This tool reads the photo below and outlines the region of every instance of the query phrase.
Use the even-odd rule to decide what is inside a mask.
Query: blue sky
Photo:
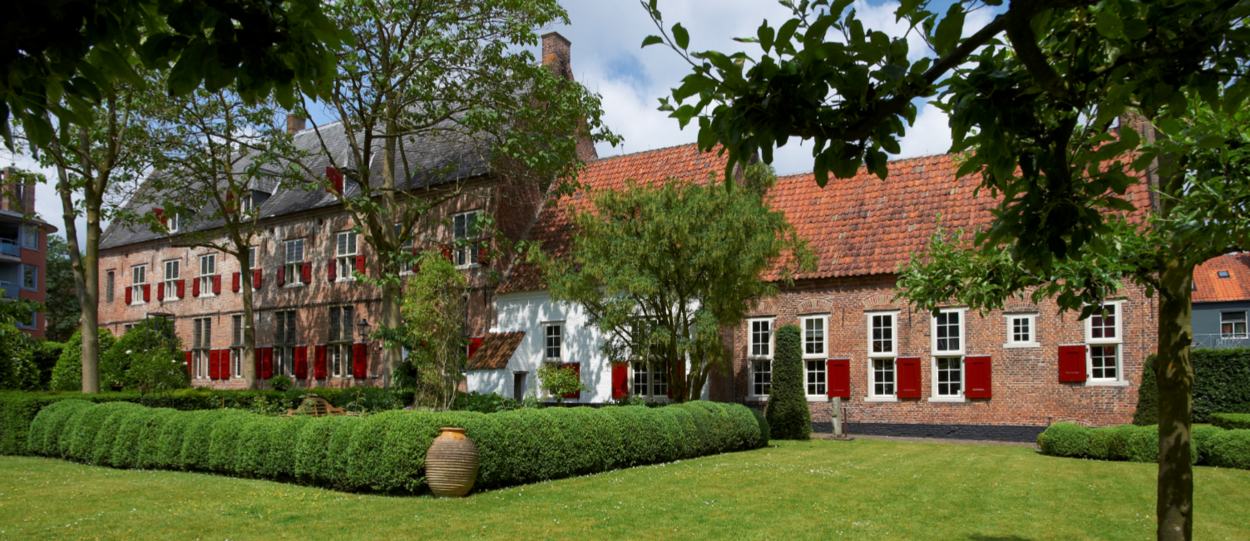
[[[671,50],[658,46],[639,48],[644,37],[657,31],[637,0],[563,0],[572,24],[549,27],[542,32],[557,31],[572,42],[571,59],[575,79],[602,96],[605,120],[612,130],[624,137],[624,143],[615,148],[605,144],[596,149],[602,157],[693,142],[697,136],[694,126],[681,131],[676,121],[656,109],[659,97],[668,95],[690,68]],[[789,10],[771,0],[660,0],[659,5],[668,26],[679,21],[690,31],[690,50],[759,51],[754,45],[733,42],[734,36],[753,36],[761,21],[767,18],[775,27],[789,18]],[[944,153],[950,145],[950,133],[944,113],[926,103],[902,143],[900,157]],[[898,2],[857,0],[852,6],[866,27],[883,30],[892,35],[901,35],[905,28],[894,20]],[[779,174],[802,173],[812,169],[811,148],[796,140],[775,152],[774,164]],[[59,200],[50,184],[37,188],[37,211],[46,220],[63,230]],[[989,22],[993,14],[985,9],[969,15],[964,29],[967,36]],[[32,159],[0,151],[0,164],[32,167]],[[908,42],[914,58],[931,54],[921,40],[913,36]],[[951,0],[939,0],[930,10],[943,13]],[[320,125],[334,120],[318,113],[312,120]],[[537,58],[538,47],[531,48]],[[51,180],[53,171],[45,172]]]

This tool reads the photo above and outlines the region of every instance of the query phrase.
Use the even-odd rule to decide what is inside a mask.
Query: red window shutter
[[[232,275],[232,292],[239,293],[241,286],[241,276],[240,272],[234,272]]]
[[[213,275],[212,278],[212,289],[214,295],[219,295],[221,292],[221,275]]]
[[[969,356],[964,359],[965,369],[965,398],[990,399],[992,394],[992,379],[991,356]]]
[[[152,211],[156,216],[158,220],[162,225],[166,225],[166,219],[164,216],[164,210],[161,208],[153,208]]]
[[[364,255],[357,255],[355,261],[356,271],[363,275],[366,273],[366,268],[365,259]]]
[[[580,363],[567,363],[563,365],[565,368],[569,368],[573,370],[575,374],[577,374],[580,380]],[[564,395],[565,399],[581,399],[581,391],[574,392]]]
[[[315,345],[314,358],[314,377],[317,379],[322,379],[326,378],[327,366],[327,346],[324,344]]]
[[[453,254],[452,247],[449,245],[445,244],[441,246],[441,253],[444,258],[449,261],[453,261]]]
[[[233,368],[233,364],[231,361],[230,349],[222,349],[220,355],[220,361],[222,365],[222,369],[221,370],[223,379],[227,379],[239,374],[232,374]]]
[[[143,284],[143,302],[150,302],[150,284]]]
[[[211,350],[209,353],[209,379],[220,379],[220,367],[219,350]]]
[[[277,268],[277,276],[276,281],[278,287],[284,287],[286,282],[285,271],[285,266]]]
[[[266,347],[261,348],[262,352],[261,369],[261,377],[264,379],[269,379],[273,377],[273,347]]]
[[[302,345],[294,347],[294,371],[296,375],[296,379],[302,379],[307,377],[308,368],[307,365],[307,347]]]
[[[158,301],[164,301],[164,283],[162,282],[158,283],[157,294]]]
[[[180,279],[177,283],[176,290],[177,288],[177,297],[182,299],[185,295],[185,279]]]
[[[843,399],[850,399],[850,359],[827,359],[827,390],[829,398],[839,397]]]
[[[357,343],[353,345],[353,376],[357,378],[363,378],[367,376],[367,357],[368,349],[366,344],[362,343]]]
[[[253,289],[258,289],[262,286],[262,281],[263,271],[260,269],[254,269],[253,272]]]
[[[471,337],[470,342],[468,346],[468,357],[471,358],[474,354],[480,347],[483,343],[484,337]]]
[[[311,262],[304,262],[301,267],[301,283],[307,284],[311,282],[311,275],[312,269]]]
[[[225,214],[233,214],[234,210],[232,202],[233,202],[233,192],[226,192],[226,199]]]
[[[256,347],[254,350],[254,378],[260,378],[262,374],[262,348]]]
[[[125,303],[130,305],[133,301],[132,300],[132,288],[126,286],[125,291]]]
[[[411,251],[414,261],[411,267],[411,271],[414,273],[419,273],[420,269],[419,257],[419,253],[418,249],[414,247]]]
[[[490,253],[489,246],[484,243],[479,246],[478,260],[481,265],[490,265]]]
[[[192,363],[193,355],[191,351],[184,351],[186,366],[189,378],[194,376]]]
[[[193,279],[192,284],[192,296],[197,298],[200,294],[200,279]]]
[[[1084,382],[1087,378],[1086,355],[1086,346],[1082,344],[1078,345],[1061,345],[1058,349],[1058,360],[1059,382]]]
[[[331,258],[328,262],[327,269],[327,278],[329,282],[334,282],[337,278],[337,265],[335,259]]]
[[[343,175],[335,168],[327,165],[326,170],[326,176],[330,185],[327,189],[327,193],[341,193],[343,189]]]
[[[917,357],[910,357],[908,358],[898,358],[896,362],[897,390],[897,398],[921,398],[921,359]]]
[[[626,398],[628,395],[628,363],[614,363],[612,366],[612,398],[617,399]]]

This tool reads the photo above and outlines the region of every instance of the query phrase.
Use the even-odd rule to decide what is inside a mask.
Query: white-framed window
[[[211,318],[197,318],[193,320],[193,341],[192,354],[193,370],[195,377],[201,379],[209,377],[209,364],[211,348]]]
[[[164,297],[166,302],[178,299],[177,283],[180,278],[180,260],[169,260],[164,262],[164,272],[163,279]]]
[[[804,358],[825,358],[827,353],[827,320],[828,316],[824,315],[806,316],[800,318],[801,327],[803,334],[803,354]]]
[[[896,398],[896,379],[897,329],[898,311],[866,312],[867,343],[869,379],[869,399],[891,400]]]
[[[1221,338],[1230,339],[1243,339],[1248,337],[1247,330],[1247,320],[1246,311],[1228,311],[1220,313],[1221,321]]]
[[[748,319],[748,356],[750,360],[750,395],[759,398],[766,397],[770,394],[771,384],[771,364],[773,356],[775,340],[773,328],[775,319],[769,318]]]
[[[935,357],[933,366],[934,374],[934,396],[940,398],[963,398],[963,357]]]
[[[180,228],[180,220],[179,213],[175,212],[170,212],[166,220],[166,224],[169,232],[172,233],[177,233]]]
[[[480,234],[478,225],[480,211],[471,211],[453,215],[453,236],[455,241],[454,252],[454,262],[457,267],[466,267],[478,265],[478,244],[476,240]]]
[[[953,355],[963,355],[965,346],[964,331],[965,309],[948,309],[939,311],[938,315],[931,317],[932,327],[932,350],[934,354]]]
[[[21,230],[21,240],[23,249],[32,250],[38,250],[38,243],[39,239],[37,226],[26,225]]]
[[[412,249],[414,246],[414,236],[410,235],[401,245],[401,254],[411,254]],[[395,234],[397,239],[402,239],[405,233],[402,224],[397,222],[394,225]],[[400,275],[409,275],[413,274],[413,265],[401,265]]]
[[[337,306],[330,308],[330,329],[327,347],[332,377],[348,377],[352,375],[353,336],[354,306]]]
[[[355,279],[353,273],[355,266],[355,261],[358,251],[357,233],[353,231],[338,232],[336,238],[336,265],[338,266],[336,276],[336,281],[350,281]]]
[[[257,257],[258,250],[258,246],[250,246],[248,250],[248,260],[250,269],[255,270],[259,268],[259,261]]]
[[[243,194],[241,195],[240,206],[240,210],[241,214],[249,214],[253,211],[255,195],[253,191],[249,189],[245,189]]]
[[[198,279],[200,282],[200,297],[214,296],[213,289],[213,276],[216,275],[216,254],[206,254],[199,257],[200,271]]]
[[[1007,341],[1004,347],[1039,347],[1037,340],[1036,314],[1009,314],[1005,316],[1006,322]]]
[[[286,240],[284,245],[285,259],[285,273],[286,287],[302,285],[300,270],[301,265],[304,261],[304,239]]]
[[[805,365],[806,393],[809,399],[821,400],[827,398],[827,376],[826,371],[827,365],[824,359],[818,360],[804,360]]]
[[[131,304],[141,304],[144,302],[143,297],[143,288],[147,281],[146,265],[137,265],[132,267],[131,299]]]
[[[243,375],[242,366],[244,359],[245,347],[243,320],[243,314],[237,314],[232,316],[232,328],[231,369],[233,377],[242,379]]]
[[[632,375],[632,393],[639,397],[650,400],[666,400],[668,396],[668,387],[666,366],[662,362],[639,360],[631,363]]]
[[[274,375],[285,375],[289,377],[296,377],[294,370],[294,347],[297,342],[296,311],[292,310],[274,312],[275,324],[274,355]]]
[[[1122,343],[1123,339],[1122,322],[1122,300],[1104,303],[1101,310],[1095,310],[1091,316],[1085,320],[1086,341],[1088,354],[1087,364],[1090,383],[1117,383],[1123,381],[1122,367]]]
[[[553,362],[558,363],[562,362],[563,340],[563,322],[552,322],[543,324],[544,331],[543,334],[543,348],[544,354],[543,358],[544,362]]]
[[[28,290],[37,290],[38,284],[38,267],[33,265],[21,265],[21,279],[20,288]]]

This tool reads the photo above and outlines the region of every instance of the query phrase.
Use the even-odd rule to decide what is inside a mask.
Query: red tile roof
[[[979,177],[955,178],[956,167],[953,155],[937,155],[891,161],[889,177],[884,181],[862,169],[853,179],[831,179],[825,188],[819,187],[811,173],[781,177],[770,192],[773,207],[783,211],[802,237],[809,241],[819,257],[817,271],[797,277],[807,279],[896,273],[900,264],[908,262],[913,252],[926,250],[940,212],[942,225],[948,231],[963,230],[971,232],[990,224],[995,201],[985,189],[975,198],[972,193],[979,184]],[[579,180],[592,189],[621,187],[627,177],[651,183],[670,177],[702,180],[708,171],[723,172],[724,159],[705,153],[700,161],[693,144],[661,150],[600,160],[589,165]],[[543,209],[530,239],[541,242],[545,252],[558,256],[567,256],[570,234],[565,199],[556,207]],[[500,293],[534,290],[544,288],[536,268],[520,266],[501,288]],[[1126,197],[1143,208],[1148,207],[1148,187],[1141,183],[1131,186]],[[1141,210],[1132,217],[1137,222],[1145,215]],[[575,207],[587,204],[584,198],[573,202]]]
[[[525,334],[524,330],[515,332],[489,333],[485,336],[481,345],[469,360],[469,370],[488,370],[505,369],[511,357],[519,345]]]
[[[1250,300],[1250,252],[1225,255],[1211,259],[1195,268],[1193,275],[1194,287],[1192,302],[1216,302]],[[1228,278],[1220,278],[1219,272],[1227,272]]]

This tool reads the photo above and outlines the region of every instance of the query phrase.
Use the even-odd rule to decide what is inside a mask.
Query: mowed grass
[[[1027,448],[951,445],[858,440],[851,442],[777,442],[775,447],[479,493],[459,500],[343,493],[303,486],[194,473],[114,470],[40,458],[0,457],[0,539],[363,539],[960,539],[983,540],[1154,539],[1155,465],[1049,458]],[[1196,539],[1250,539],[1250,471],[1196,468]]]

